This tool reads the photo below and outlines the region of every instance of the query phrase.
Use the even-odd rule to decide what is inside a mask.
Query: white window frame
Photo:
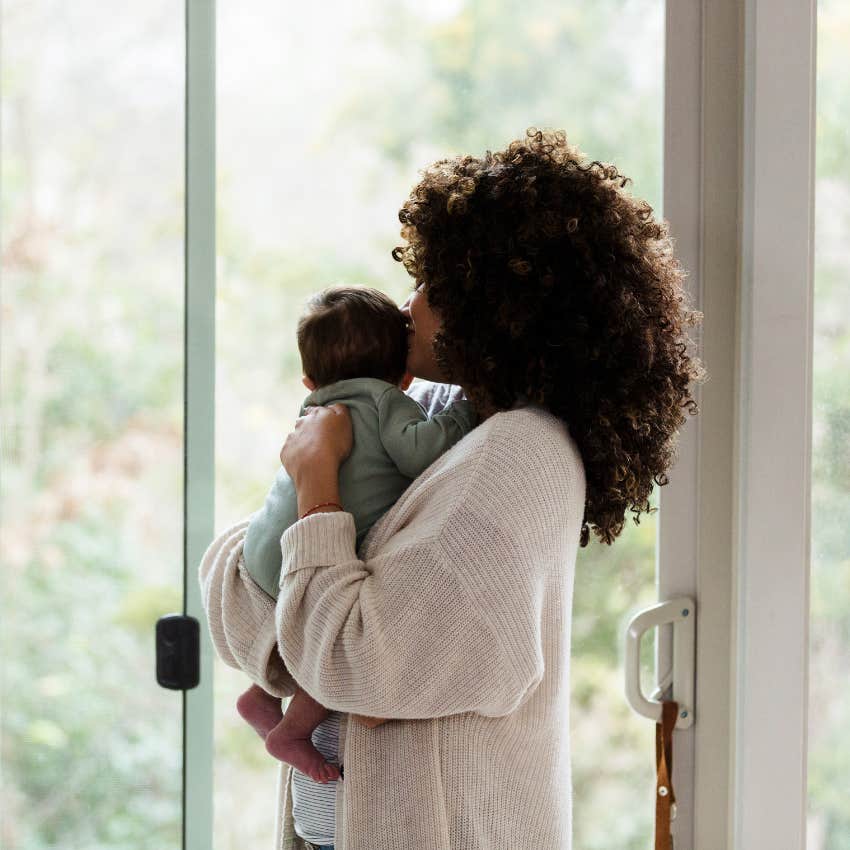
[[[736,751],[734,825],[735,845],[742,848],[806,848],[811,466],[816,49],[817,13],[816,0],[746,0],[744,22],[744,109],[742,179],[741,353],[738,369],[738,468],[735,553],[737,630],[735,727]]]
[[[813,0],[667,0],[664,209],[684,265],[691,270],[689,287],[705,317],[698,339],[710,380],[697,391],[701,414],[682,431],[678,463],[660,497],[658,599],[692,594],[697,601],[696,722],[692,728],[674,732],[674,785],[679,806],[674,829],[677,850],[804,850],[806,841],[810,535],[810,498],[816,5]],[[657,650],[659,671],[670,667],[668,636],[661,634]]]
[[[184,612],[200,621],[200,685],[183,693],[183,820],[182,843],[183,850],[211,850],[213,846],[213,755],[213,653],[196,572],[214,531],[215,254],[215,0],[186,0],[185,213],[184,422]]]

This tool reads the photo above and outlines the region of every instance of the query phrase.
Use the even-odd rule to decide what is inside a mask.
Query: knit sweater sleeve
[[[482,525],[483,534],[470,534],[468,524],[477,518],[459,515],[448,520],[434,538],[391,546],[368,561],[359,560],[355,551],[355,527],[350,513],[332,512],[309,516],[286,530],[281,539],[283,565],[277,609],[278,646],[286,665],[302,687],[326,708],[377,717],[404,719],[424,719],[466,712],[498,717],[515,711],[543,678],[543,661],[538,590],[534,581],[521,581],[506,593],[504,581],[480,581],[494,564],[513,554],[508,540]]]
[[[231,527],[215,538],[203,556],[199,571],[202,601],[208,621],[210,633],[215,650],[224,663],[241,670],[269,693],[282,697],[294,695],[296,685],[278,654],[275,620],[275,601],[256,584],[245,568],[243,560],[243,548],[249,521],[245,520]]]

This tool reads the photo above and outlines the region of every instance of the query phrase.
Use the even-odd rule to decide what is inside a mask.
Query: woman
[[[608,545],[623,531],[626,510],[648,512],[652,484],[665,485],[685,407],[697,412],[688,385],[705,374],[688,352],[684,328],[701,317],[686,308],[679,269],[664,225],[654,221],[649,206],[622,191],[627,182],[613,166],[585,162],[562,134],[532,130],[500,153],[440,161],[427,170],[399,213],[406,245],[393,252],[417,283],[403,309],[411,325],[408,370],[423,381],[457,385],[476,406],[482,422],[415,480],[355,553],[353,518],[339,505],[338,468],[350,450],[351,430],[345,407],[317,408],[299,420],[281,450],[281,462],[296,483],[301,520],[282,534],[281,590],[276,606],[239,567],[245,522],[231,528],[211,544],[200,570],[211,631],[220,656],[273,694],[291,695],[295,681],[340,718],[336,752],[345,779],[335,784],[335,850],[478,850],[521,846],[565,850],[571,846],[569,707],[570,614],[576,553],[593,532]],[[282,779],[278,848],[310,848],[295,825],[289,771]],[[351,720],[358,714],[393,719],[375,728]],[[434,409],[453,396],[444,391],[421,399]]]

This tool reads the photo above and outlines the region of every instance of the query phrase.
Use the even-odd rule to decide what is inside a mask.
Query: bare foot
[[[276,727],[283,717],[280,699],[269,694],[257,685],[253,685],[247,691],[240,695],[236,704],[238,714],[255,729],[262,739],[266,739],[270,731]]]
[[[317,782],[323,784],[340,778],[340,773],[337,767],[327,762],[320,752],[315,748],[310,739],[293,737],[283,724],[278,724],[266,737],[266,748],[269,753],[280,760],[292,765],[298,770]]]

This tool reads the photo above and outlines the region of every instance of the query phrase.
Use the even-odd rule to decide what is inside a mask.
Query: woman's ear
[[[414,376],[409,372],[405,372],[404,376],[400,382],[398,386],[402,391],[406,391],[412,382]]]
[[[316,390],[316,385],[314,381],[309,378],[307,375],[302,376],[302,381],[305,387],[312,392]]]

